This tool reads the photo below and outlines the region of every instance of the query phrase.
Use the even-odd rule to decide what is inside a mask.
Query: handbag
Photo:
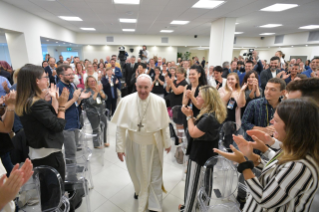
[[[182,164],[183,164],[184,158],[184,151],[183,153],[182,145],[181,145],[177,147],[175,152],[174,156],[176,159],[177,163]]]

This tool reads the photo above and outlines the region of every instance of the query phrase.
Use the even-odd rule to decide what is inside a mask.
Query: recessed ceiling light
[[[200,0],[191,7],[193,8],[197,8],[208,9],[212,9],[217,7],[223,4],[226,1],[218,1],[204,0]]]
[[[58,43],[57,41],[56,43]]]
[[[175,20],[170,23],[171,24],[180,25],[184,25],[189,23],[189,21],[183,21]]]
[[[164,33],[172,33],[174,31],[172,30],[162,30],[159,32]]]
[[[136,30],[134,29],[122,29],[122,31],[133,32]]]
[[[114,0],[114,4],[140,4],[140,0]]]
[[[92,31],[96,31],[96,29],[94,28],[80,28],[81,30]]]
[[[235,25],[238,25],[240,23],[235,23]]]
[[[135,23],[138,21],[135,19],[119,19],[120,22],[125,23]]]
[[[309,26],[305,26],[298,28],[301,29],[315,29],[319,28],[319,25],[307,25]]]
[[[263,34],[258,34],[261,35],[274,35],[276,33],[261,33]]]
[[[260,26],[260,27],[265,28],[273,28],[282,26],[282,24],[268,24],[264,25]]]
[[[78,17],[66,16],[57,16],[60,18],[67,21],[84,21],[82,19]]]
[[[236,32],[233,34],[243,34],[245,32]]]
[[[307,47],[309,45],[304,45]]]
[[[290,9],[296,7],[298,7],[298,4],[281,4],[277,3],[277,4],[272,5],[268,7],[261,9],[260,11],[274,12],[278,12]]]
[[[295,46],[290,46],[293,47]]]
[[[45,40],[48,41],[50,40]]]

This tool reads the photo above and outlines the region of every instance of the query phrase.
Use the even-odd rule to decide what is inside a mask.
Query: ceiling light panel
[[[125,23],[136,23],[137,21],[137,19],[119,19],[120,22]]]
[[[184,25],[189,23],[189,21],[185,21],[175,20],[173,21],[169,24],[180,25]]]
[[[261,35],[274,35],[276,33],[261,33],[263,34],[258,34]]]
[[[274,12],[278,12],[290,9],[297,7],[298,7],[298,4],[275,4],[273,5],[272,5],[268,7],[262,9],[259,11]]]
[[[92,31],[96,31],[96,29],[94,28],[80,28],[81,30]]]
[[[219,1],[205,0],[201,0],[199,1],[192,6],[192,8],[210,9],[213,9],[223,4],[224,3],[226,2],[224,1]]]
[[[164,33],[172,33],[174,31],[172,30],[162,30],[159,32]]]
[[[114,0],[114,4],[136,4],[134,5],[140,4],[140,0]]]
[[[78,17],[66,16],[58,16],[59,18],[67,21],[84,21],[82,19]]]
[[[273,28],[282,26],[282,24],[268,24],[264,25],[260,26],[260,27],[265,28]]]
[[[319,27],[319,25],[307,25],[309,26],[305,26],[298,28],[301,29],[318,29]]]
[[[233,33],[237,35],[238,34],[243,34],[245,32],[237,32]]]
[[[122,31],[130,32],[134,32],[136,30],[134,29],[122,29]]]

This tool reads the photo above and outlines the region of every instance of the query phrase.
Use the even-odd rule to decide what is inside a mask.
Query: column
[[[208,59],[209,65],[217,66],[218,65],[222,66],[222,63],[226,61],[231,62],[233,52],[233,48],[234,38],[235,28],[236,18],[222,18],[212,22],[211,26],[210,37],[209,53],[209,57]]]
[[[5,34],[8,46],[12,66],[14,70],[20,68],[26,64],[27,63],[29,63],[37,65],[41,65],[42,61],[42,51],[40,37],[38,36],[31,35],[29,36],[23,33],[19,32],[10,31],[6,31]]]

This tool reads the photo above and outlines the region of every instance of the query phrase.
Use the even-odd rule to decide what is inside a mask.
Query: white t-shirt
[[[2,211],[0,207],[1,212],[14,212],[15,210],[15,205],[13,201],[10,201],[9,203],[4,206],[4,208],[2,208]],[[0,161],[0,177],[1,177],[5,174],[7,173],[2,163],[1,158]]]
[[[83,82],[85,85],[86,81],[87,76],[88,78],[88,73],[84,73],[86,74],[83,74]],[[94,72],[93,75],[93,76],[98,82],[98,73],[96,72]]]
[[[272,72],[271,73],[273,78],[276,78],[276,71]]]

